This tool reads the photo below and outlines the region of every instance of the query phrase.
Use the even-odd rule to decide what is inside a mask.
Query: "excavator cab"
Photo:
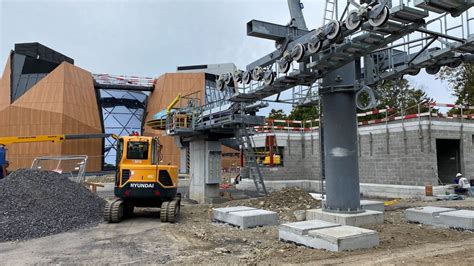
[[[179,211],[180,207],[181,196],[177,193],[178,183],[178,171],[177,166],[160,164],[162,157],[161,151],[162,147],[157,137],[152,137],[140,136],[135,135],[119,137],[117,141],[117,158],[116,162],[117,168],[115,178],[115,184],[114,193],[117,199],[107,202],[104,212],[104,219],[108,222],[120,222],[124,216],[129,216],[133,213],[134,207],[160,207],[160,218],[162,222],[174,222]]]

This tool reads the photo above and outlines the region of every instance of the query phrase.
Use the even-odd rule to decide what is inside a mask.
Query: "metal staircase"
[[[262,175],[261,170],[257,162],[257,158],[256,153],[254,148],[255,144],[253,140],[250,135],[249,129],[244,124],[241,129],[237,132],[236,137],[240,145],[243,152],[244,160],[244,166],[248,168],[249,172],[249,176],[253,179],[256,189],[257,193],[261,195],[267,195],[267,192]]]

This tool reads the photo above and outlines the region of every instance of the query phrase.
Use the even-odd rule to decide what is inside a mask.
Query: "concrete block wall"
[[[278,166],[272,167],[261,167],[262,174],[266,180],[299,180],[303,179],[316,180],[320,180],[320,167],[319,136],[315,134],[308,133],[304,134],[298,133],[290,133],[288,139],[288,134],[284,133],[277,133],[277,145],[283,148],[282,160],[283,162],[283,167]],[[265,135],[258,135],[254,137],[257,146],[264,144]]]
[[[387,125],[383,124],[371,125],[359,127],[359,163],[360,183],[367,183],[417,186],[438,185],[437,172],[436,139],[461,139],[461,124],[459,120],[449,119],[433,118],[431,122],[426,117],[421,120],[408,120],[403,123],[400,121],[392,122]],[[320,180],[320,163],[319,136],[317,131],[304,133],[276,133],[278,145],[284,147],[283,162],[283,167],[263,167],[262,172],[265,180]],[[467,121],[463,122],[463,142],[461,152],[463,174],[470,179],[474,179],[474,121]],[[257,146],[264,146],[265,134],[254,136]]]

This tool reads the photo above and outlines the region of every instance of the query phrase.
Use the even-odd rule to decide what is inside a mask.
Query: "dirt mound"
[[[298,187],[294,187],[292,188],[285,188],[279,191],[273,192],[269,194],[265,197],[246,200],[241,200],[234,202],[227,203],[226,206],[246,206],[258,208],[277,212],[281,221],[295,221],[294,213],[293,212],[297,210],[303,210],[315,208],[320,208],[320,201],[313,198],[309,193]]]
[[[102,221],[102,213],[105,202],[82,185],[78,184],[55,172],[21,169],[12,173],[5,178],[0,180],[0,242],[16,240],[21,240],[45,236],[96,225]]]

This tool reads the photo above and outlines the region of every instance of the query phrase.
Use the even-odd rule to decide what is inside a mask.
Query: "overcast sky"
[[[289,22],[289,15],[286,0],[136,0],[132,1],[116,0],[108,1],[74,0],[0,0],[0,63],[4,64],[10,50],[14,48],[14,43],[29,42],[39,42],[74,59],[76,65],[94,73],[103,73],[157,77],[166,72],[174,72],[177,65],[204,64],[232,62],[242,69],[250,62],[271,51],[275,47],[273,42],[246,36],[246,23],[253,18],[283,24]],[[435,80],[423,70],[419,76],[410,80],[418,86],[424,88],[430,96],[441,102],[454,102],[447,85]],[[305,17],[309,29],[321,26],[325,0],[303,0]]]

